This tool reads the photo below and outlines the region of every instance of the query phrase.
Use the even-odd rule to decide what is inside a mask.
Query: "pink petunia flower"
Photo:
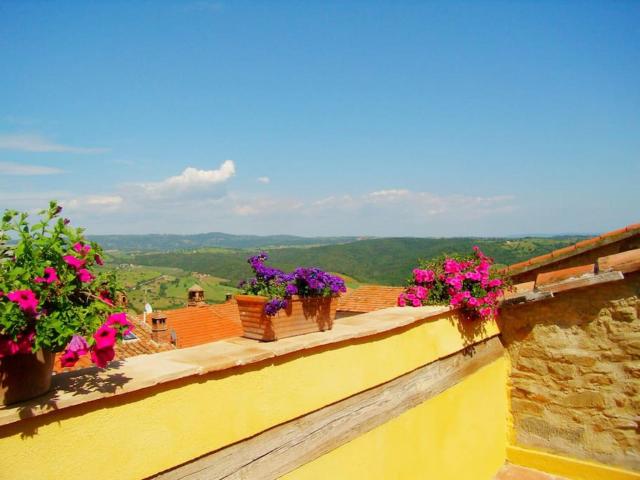
[[[73,335],[73,336],[66,348],[66,351],[73,352],[79,356],[87,354],[89,350],[89,346],[83,336],[77,335]]]
[[[77,277],[80,281],[84,283],[88,283],[92,281],[95,277],[89,270],[82,268],[77,271]]]
[[[96,348],[101,349],[113,347],[115,343],[116,339],[117,331],[113,328],[105,324],[104,324],[94,333],[93,337],[96,343]]]
[[[115,313],[110,315],[105,323],[105,325],[112,327],[119,326],[125,328],[124,334],[130,333],[133,328],[133,323],[129,322],[127,318],[126,313],[122,312],[118,312],[120,313]]]
[[[84,257],[85,256],[89,253],[91,249],[91,245],[84,245],[80,242],[77,243],[73,245],[73,249],[78,253]]]
[[[60,364],[62,368],[72,367],[76,364],[79,359],[79,355],[75,352],[67,350],[60,356]]]
[[[91,351],[91,358],[95,365],[101,368],[105,368],[109,361],[113,360],[115,356],[115,350],[111,347],[104,348],[93,348]]]
[[[406,305],[406,300],[404,294],[405,293],[403,293],[399,295],[397,301],[397,305],[400,307],[405,307]]]
[[[83,268],[86,262],[84,259],[79,259],[71,255],[65,255],[67,256],[63,256],[63,260],[69,265],[76,270]]]
[[[24,289],[26,290],[21,290],[9,292],[7,298],[11,301],[18,304],[21,310],[26,313],[33,316],[37,314],[36,310],[38,305],[38,300],[34,292],[29,289]]]
[[[55,268],[51,267],[45,267],[44,272],[44,277],[36,277],[34,280],[35,283],[45,283],[50,284],[58,281],[58,277]]]
[[[19,351],[19,345],[15,342],[14,342],[12,338],[6,335],[2,335],[0,338],[0,358],[17,354]]]
[[[18,353],[23,354],[27,354],[32,353],[33,343],[35,339],[35,330],[30,330],[19,335],[17,339]]]

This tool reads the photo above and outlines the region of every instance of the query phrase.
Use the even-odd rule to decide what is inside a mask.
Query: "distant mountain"
[[[90,239],[97,242],[106,250],[138,251],[162,251],[189,250],[214,247],[224,248],[250,249],[255,248],[330,245],[357,241],[361,237],[303,237],[287,235],[260,236],[254,235],[235,235],[217,232],[188,235],[164,234],[126,235],[97,235],[89,236]]]
[[[558,238],[522,238],[518,239],[494,238],[393,238],[369,239],[338,244],[304,248],[286,248],[268,249],[271,265],[289,271],[298,266],[316,266],[329,271],[345,274],[363,283],[376,283],[402,286],[419,259],[429,259],[445,253],[471,253],[473,245],[478,245],[488,255],[493,257],[498,264],[512,264],[574,243],[584,238],[576,236]],[[223,250],[195,250],[178,252],[115,254],[112,261],[151,266],[177,267],[187,271],[204,273],[228,279],[232,286],[240,280],[249,276],[251,272],[246,262],[248,250]]]

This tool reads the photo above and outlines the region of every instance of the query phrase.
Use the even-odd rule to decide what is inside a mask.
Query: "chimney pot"
[[[192,306],[199,306],[206,305],[204,298],[204,290],[199,285],[195,284],[188,290],[188,301],[187,305],[191,307]]]
[[[151,335],[153,341],[157,343],[170,343],[170,333],[167,324],[167,317],[165,313],[159,312],[154,312],[151,319],[152,326],[152,330]]]

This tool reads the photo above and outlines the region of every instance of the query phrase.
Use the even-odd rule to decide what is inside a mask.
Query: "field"
[[[194,284],[200,285],[205,291],[205,300],[209,303],[224,302],[226,294],[235,294],[238,290],[228,285],[222,285],[227,280],[210,275],[188,272],[179,268],[161,267],[154,267],[126,264],[113,265],[108,263],[107,268],[116,271],[118,279],[127,294],[130,309],[140,314],[143,310],[144,306],[147,301],[155,310],[179,308],[185,306],[187,301],[187,290]]]

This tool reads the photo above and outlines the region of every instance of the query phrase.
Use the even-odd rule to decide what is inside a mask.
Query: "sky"
[[[411,236],[491,236],[603,232],[640,221],[640,1],[580,2],[331,1],[327,2],[139,1],[0,1],[0,207],[35,212],[58,199],[74,225],[87,227],[88,233],[195,233],[217,231],[240,234]]]

